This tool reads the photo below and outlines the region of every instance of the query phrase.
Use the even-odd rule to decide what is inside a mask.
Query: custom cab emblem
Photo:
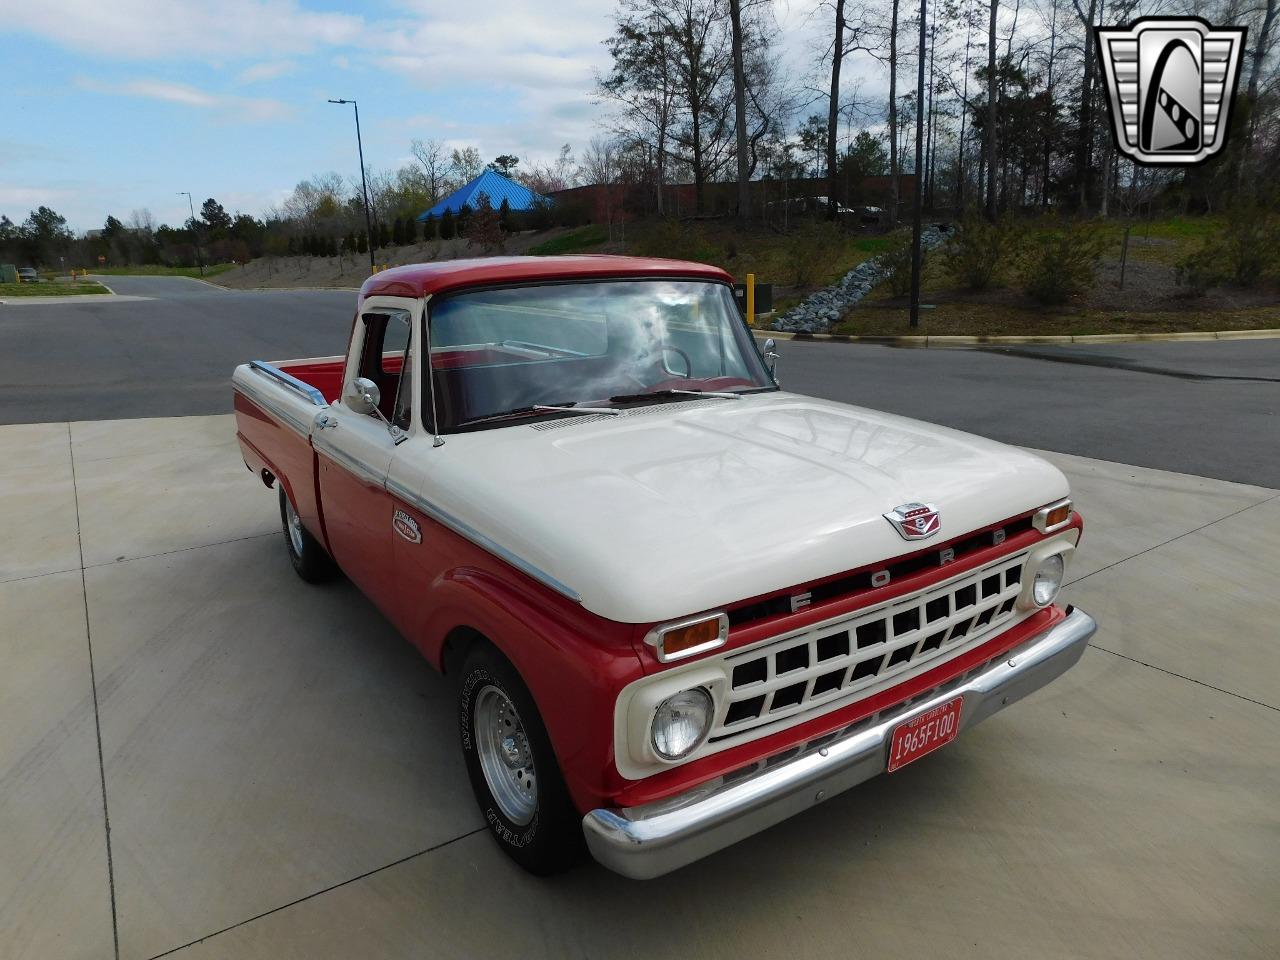
[[[922,540],[931,537],[940,530],[940,512],[932,505],[912,502],[900,505],[883,515],[894,527],[905,540]]]
[[[417,522],[403,510],[397,509],[394,511],[392,524],[397,533],[405,539],[412,543],[417,544],[421,543],[422,539],[420,528]]]
[[[1119,150],[1140,164],[1189,166],[1203,162],[1223,149],[1247,31],[1241,27],[1217,28],[1198,18],[1144,17],[1127,27],[1094,27],[1106,85],[1115,141]]]

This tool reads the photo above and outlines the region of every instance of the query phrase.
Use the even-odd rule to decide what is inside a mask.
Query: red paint
[[[313,452],[308,438],[302,436],[288,426],[279,424],[266,412],[236,390],[234,397],[238,439],[245,463],[256,473],[267,469],[284,488],[300,518],[312,535],[325,542],[313,466]]]
[[[642,640],[650,625],[616,624],[593,614],[375,486],[364,483],[337,464],[316,456],[309,442],[237,392],[235,399],[239,443],[250,468],[269,471],[281,481],[309,530],[322,538],[346,573],[432,664],[442,668],[446,642],[463,643],[474,633],[490,639],[510,659],[531,690],[547,728],[575,805],[583,812],[601,806],[632,806],[665,797],[832,731],[953,678],[1019,644],[1064,618],[1060,608],[1043,610],[1016,627],[910,681],[788,729],[635,782],[622,779],[614,763],[614,707],[620,690],[646,673],[662,669]],[[423,296],[471,285],[542,280],[645,277],[694,277],[728,283],[730,275],[710,266],[673,261],[607,257],[494,258],[403,267],[377,274],[365,283],[361,295]],[[895,582],[732,630],[729,649],[887,600],[1008,555],[1042,538],[1029,530],[996,547],[976,550],[943,567],[924,569]],[[330,402],[340,396],[345,360],[281,363],[282,369],[318,388]],[[423,542],[412,543],[396,533],[391,521],[397,508],[418,523]],[[795,592],[848,575],[840,574],[791,589]],[[1074,514],[1070,525],[1083,526]]]
[[[973,649],[903,683],[791,728],[624,786],[609,805],[623,807],[641,805],[686,791],[706,781],[840,729],[858,720],[947,682],[1019,645],[1064,619],[1065,611],[1055,606],[1039,611],[1021,623]]]
[[[275,364],[282,371],[320,390],[327,402],[333,402],[341,397],[346,358],[311,361],[288,361]]]
[[[963,697],[957,697],[900,724],[893,731],[890,744],[887,771],[891,773],[950,742],[959,734]]]
[[[365,281],[360,292],[361,299],[375,295],[414,298],[438,294],[464,287],[543,281],[576,280],[688,278],[733,283],[731,275],[721,269],[704,264],[664,259],[594,255],[552,257],[497,257],[435,262],[398,267],[375,274]]]

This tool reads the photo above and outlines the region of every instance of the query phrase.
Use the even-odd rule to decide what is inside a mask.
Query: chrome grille
[[[876,693],[955,656],[1015,622],[1024,614],[1015,610],[1027,554],[1022,552],[977,569],[949,582],[834,621],[827,622],[786,637],[769,640],[750,649],[725,655],[722,660],[729,683],[708,743],[712,744],[782,721],[797,722],[841,704]]]

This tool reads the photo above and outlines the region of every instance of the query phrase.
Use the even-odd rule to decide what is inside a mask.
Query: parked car
[[[734,305],[730,275],[704,264],[619,257],[513,258],[410,265],[377,273],[361,289],[346,356],[241,365],[233,373],[237,434],[247,467],[278,492],[286,555],[301,578],[316,582],[339,568],[456,687],[459,742],[482,816],[505,853],[537,874],[565,867],[583,843],[606,866],[630,877],[653,877],[692,862],[873,777],[900,769],[1061,674],[1077,661],[1096,626],[1087,614],[1055,602],[1083,526],[1061,472],[1031,453],[935,425],[780,390],[772,340],[761,351]]]
[[[37,270],[31,267],[26,267],[17,269],[18,282],[38,282],[39,278]]]

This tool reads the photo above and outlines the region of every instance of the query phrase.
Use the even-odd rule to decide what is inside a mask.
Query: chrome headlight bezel
[[[654,710],[649,732],[649,747],[660,760],[667,762],[676,762],[689,756],[704,743],[712,728],[716,709],[715,701],[709,690],[702,686],[696,686],[679,691],[663,699]],[[671,726],[679,721],[681,710],[687,717],[698,711],[700,728],[695,736],[684,735],[679,749],[671,749]],[[659,723],[664,720],[664,714],[668,725],[660,737]],[[665,739],[666,747],[661,744]]]

